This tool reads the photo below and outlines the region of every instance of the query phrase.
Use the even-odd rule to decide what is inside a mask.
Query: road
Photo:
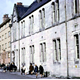
[[[0,79],[31,79],[31,78],[21,75],[12,74],[8,72],[0,72]]]

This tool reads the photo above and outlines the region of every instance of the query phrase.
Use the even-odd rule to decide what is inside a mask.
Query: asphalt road
[[[30,78],[29,78],[25,76],[13,74],[11,74],[7,72],[0,72],[0,79],[32,79]]]

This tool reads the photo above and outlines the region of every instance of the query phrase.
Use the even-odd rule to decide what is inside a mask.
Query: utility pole
[[[66,5],[66,0],[65,1],[65,21],[66,33],[66,48],[67,60],[67,79],[69,79],[69,70],[68,57],[68,42],[67,38],[68,40],[67,35],[67,18]]]

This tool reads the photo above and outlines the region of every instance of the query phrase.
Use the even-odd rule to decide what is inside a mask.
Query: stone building
[[[23,64],[26,66],[26,73],[29,69],[29,65],[30,63],[37,64],[39,67],[40,63],[44,68],[45,73],[46,71],[50,72],[50,76],[54,76],[52,75],[59,76],[70,77],[74,76],[79,77],[80,75],[80,54],[80,49],[79,45],[80,39],[79,33],[80,35],[80,26],[79,28],[80,22],[79,24],[80,16],[80,1],[78,0],[36,0],[29,6],[28,6],[25,8],[21,3],[16,5],[16,4],[14,5],[12,18],[11,37],[11,60],[15,62],[15,63],[18,67],[19,70]]]
[[[10,20],[8,16],[8,14],[5,14],[3,17],[3,21],[0,25],[0,63],[3,64],[1,63],[8,64],[10,61],[10,27],[9,29]]]

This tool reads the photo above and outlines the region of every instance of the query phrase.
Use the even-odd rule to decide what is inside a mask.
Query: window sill
[[[74,63],[77,64],[79,64],[79,59],[75,59]]]
[[[54,61],[53,64],[61,64],[61,61]]]

